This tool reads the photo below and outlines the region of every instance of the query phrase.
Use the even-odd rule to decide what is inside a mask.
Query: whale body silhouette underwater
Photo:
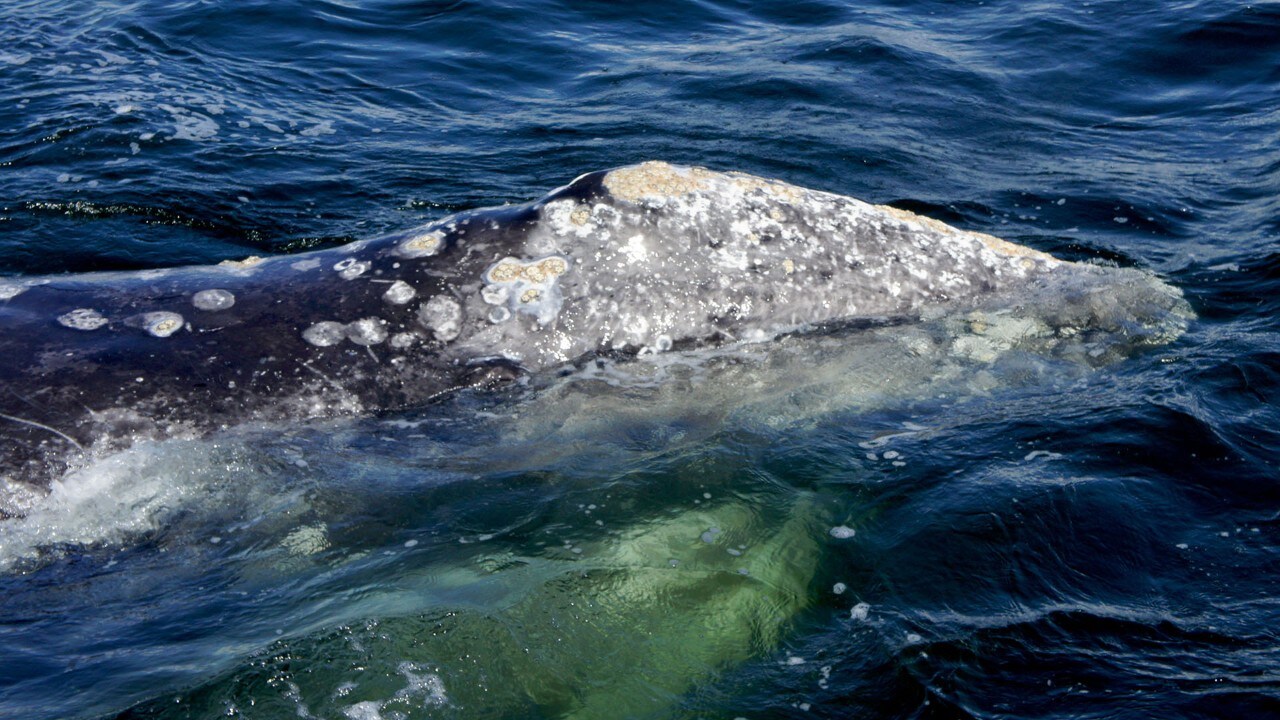
[[[144,439],[203,436],[232,425],[378,413],[422,406],[456,390],[485,385],[602,355],[626,357],[763,341],[790,333],[952,315],[967,322],[965,338],[937,338],[978,363],[1009,346],[1072,354],[1095,364],[1177,338],[1193,314],[1179,291],[1145,271],[1070,261],[900,210],[745,174],[650,162],[582,176],[532,203],[460,213],[418,229],[304,254],[153,271],[0,280],[0,476],[0,515],[20,515],[66,470]]]

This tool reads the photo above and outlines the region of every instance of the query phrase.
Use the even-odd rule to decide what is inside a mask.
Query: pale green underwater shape
[[[351,625],[309,637],[283,641],[224,680],[202,688],[175,704],[194,717],[498,718],[519,717],[606,718],[665,717],[677,712],[684,695],[724,670],[777,649],[791,622],[808,604],[823,542],[830,541],[816,497],[799,493],[781,514],[776,502],[724,501],[638,523],[619,534],[562,550],[567,559],[480,557],[473,568],[448,567],[435,577],[438,585],[474,583],[493,573],[514,575],[503,583],[525,587],[501,607],[467,607]]]

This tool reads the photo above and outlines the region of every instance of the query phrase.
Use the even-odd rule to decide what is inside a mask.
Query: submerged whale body
[[[419,229],[323,251],[195,268],[9,280],[0,286],[0,474],[5,484],[0,515],[19,515],[53,478],[86,458],[120,449],[139,439],[200,436],[231,425],[374,413],[420,406],[452,392],[598,356],[647,355],[766,340],[784,334],[867,322],[906,322],[945,315],[964,318],[971,332],[951,349],[980,362],[1007,347],[1080,354],[1087,361],[1102,361],[1179,336],[1191,314],[1179,292],[1143,271],[1069,262],[983,234],[967,232],[904,211],[743,174],[650,162],[584,176],[532,203],[453,215]]]

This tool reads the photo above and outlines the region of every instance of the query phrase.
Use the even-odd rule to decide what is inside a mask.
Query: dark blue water
[[[1280,246],[1280,5],[1209,2],[676,2],[624,3],[233,0],[9,0],[0,16],[0,273],[13,275],[163,267],[330,246],[468,209],[532,199],[582,173],[653,158],[747,172],[902,207],[1073,259],[1091,259],[1150,269],[1184,291],[1200,317],[1182,339],[1093,373],[993,388],[962,401],[931,384],[915,395],[822,412],[781,429],[738,410],[681,409],[571,431],[486,424],[504,398],[470,398],[390,427],[351,424],[141,451],[103,468],[37,521],[0,529],[0,716],[17,718],[178,717],[897,717],[1280,718]],[[761,584],[668,585],[616,551],[734,521],[744,527],[742,545],[771,553]],[[753,631],[712,648],[700,642],[724,618]],[[722,552],[712,562],[690,550],[683,566],[741,562]],[[857,534],[834,541],[827,529],[848,526]]]

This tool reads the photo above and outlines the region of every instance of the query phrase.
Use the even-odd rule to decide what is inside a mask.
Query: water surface
[[[1278,443],[1280,253],[1280,4],[1194,3],[652,1],[639,9],[614,3],[13,0],[0,10],[0,272],[11,275],[164,267],[331,246],[469,209],[532,199],[582,173],[652,158],[745,171],[906,208],[1060,255],[1152,270],[1185,291],[1200,317],[1179,341],[1097,369],[1032,360],[885,387],[876,355],[803,342],[722,376],[674,367],[645,383],[550,379],[529,394],[474,394],[397,418],[243,430],[216,439],[148,445],[70,476],[32,517],[0,524],[0,716],[25,718],[764,717],[1280,717]]]

